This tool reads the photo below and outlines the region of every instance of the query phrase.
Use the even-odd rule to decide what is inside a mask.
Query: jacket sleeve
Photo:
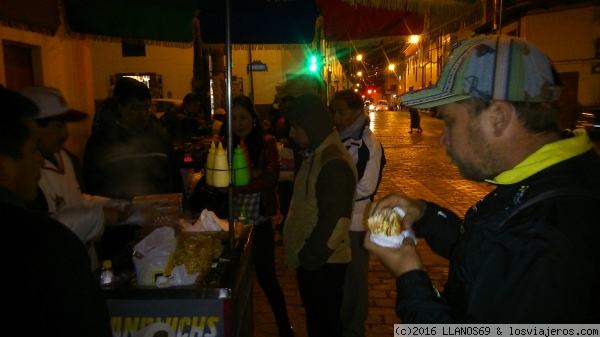
[[[325,264],[330,257],[346,236],[349,228],[353,209],[356,187],[356,179],[354,173],[344,160],[332,160],[324,165],[317,179],[316,185],[317,205],[319,211],[317,223],[299,254],[299,259],[302,266],[309,270],[314,270]]]
[[[397,290],[396,309],[396,313],[398,317],[402,319],[403,323],[409,324],[442,323],[454,323],[452,309],[448,306],[435,288],[426,272],[421,270],[415,270],[402,274],[396,281]]]
[[[403,274],[396,281],[397,290],[396,307],[396,314],[406,324],[444,323],[454,323],[455,319],[454,309],[446,303],[432,283],[427,273],[421,270],[414,270]],[[425,213],[420,220],[414,223],[412,227],[418,237],[423,237],[433,251],[439,255],[448,259],[459,237],[462,220],[451,211],[431,202],[427,202]]]
[[[431,202],[426,202],[427,204],[424,215],[418,221],[413,224],[413,228],[417,237],[424,238],[433,251],[439,255],[448,259],[459,237],[462,223],[462,219],[457,215],[451,211]]]
[[[93,239],[101,236],[104,231],[104,220],[105,222],[103,208],[100,204],[96,206],[89,207],[83,206],[70,208],[53,213],[51,217],[57,220],[73,231],[82,242],[86,243]]]

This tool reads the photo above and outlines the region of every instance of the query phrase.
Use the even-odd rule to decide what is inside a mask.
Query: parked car
[[[388,111],[390,110],[390,106],[387,100],[379,100],[375,106],[375,111]]]
[[[173,109],[178,109],[181,105],[183,101],[175,99],[152,99],[152,106],[153,112],[158,120],[168,111],[170,111]]]
[[[600,108],[586,108],[581,111],[576,122],[576,128],[582,128],[586,130],[590,138],[595,140],[600,138]]]

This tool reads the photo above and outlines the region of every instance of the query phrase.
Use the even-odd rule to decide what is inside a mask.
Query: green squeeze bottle
[[[235,186],[243,186],[248,184],[250,179],[249,176],[249,172],[247,163],[246,159],[246,155],[242,147],[239,145],[234,149],[232,166],[233,174],[233,182]]]

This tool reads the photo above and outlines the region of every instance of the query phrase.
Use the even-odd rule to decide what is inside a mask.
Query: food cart
[[[160,288],[153,286],[141,286],[136,283],[135,271],[119,274],[120,281],[103,289],[108,306],[113,334],[114,337],[179,336],[197,337],[210,336],[222,336],[227,337],[248,336],[252,334],[252,282],[253,278],[252,245],[253,230],[251,226],[245,226],[236,230],[235,238],[227,232],[221,232],[215,240],[221,240],[222,248],[221,255],[213,260],[209,271],[193,285],[175,286]]]
[[[252,259],[252,244],[253,231],[251,226],[246,226],[237,238],[225,231],[221,238],[224,248],[220,257],[215,260],[209,273],[197,284],[164,288],[136,285],[134,272],[132,277],[124,277],[125,281],[103,289],[108,306],[114,337],[185,336],[189,337],[220,336],[229,337],[252,336],[252,285],[254,269]],[[186,192],[190,193],[199,179],[196,173],[203,165],[212,137],[203,137],[173,145],[179,159],[180,167],[186,174]],[[153,226],[157,226],[161,222],[178,223],[178,219],[173,219],[173,210],[178,209],[181,216],[181,196],[177,208],[170,201],[159,207],[160,213]],[[233,149],[228,147],[228,161],[231,162]],[[232,194],[230,189],[228,204],[232,204]],[[233,216],[229,209],[229,219]],[[229,229],[233,229],[232,222]],[[229,138],[229,147],[232,142]],[[227,126],[231,128],[230,121]]]

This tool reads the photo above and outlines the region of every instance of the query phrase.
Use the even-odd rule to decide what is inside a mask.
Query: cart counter
[[[134,286],[128,284],[120,285],[104,290],[111,318],[111,324],[114,337],[178,336],[193,337],[223,336],[228,337],[247,336],[252,334],[252,282],[253,276],[252,251],[252,229],[250,225],[233,245],[224,242],[225,247],[221,256],[207,275],[199,284],[166,288]]]

